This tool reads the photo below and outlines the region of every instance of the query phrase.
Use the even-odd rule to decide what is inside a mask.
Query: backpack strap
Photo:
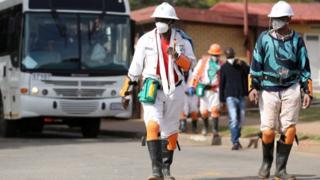
[[[185,39],[189,41],[192,47],[193,48],[194,48],[193,41],[191,37],[185,32],[181,29],[177,28],[174,29],[180,34],[180,36],[184,39]]]

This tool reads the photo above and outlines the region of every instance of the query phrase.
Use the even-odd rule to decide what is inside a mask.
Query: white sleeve
[[[128,72],[128,76],[131,80],[132,81],[138,81],[138,80],[142,73],[143,69],[144,62],[145,56],[145,43],[143,39],[144,38],[140,38],[137,43],[134,54],[130,67]]]
[[[199,72],[200,67],[202,63],[202,59],[200,59],[194,68],[192,75],[193,77],[197,75]]]

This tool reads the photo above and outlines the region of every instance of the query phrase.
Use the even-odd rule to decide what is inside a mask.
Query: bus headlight
[[[35,87],[32,87],[31,92],[32,95],[37,95],[39,92],[39,88]]]

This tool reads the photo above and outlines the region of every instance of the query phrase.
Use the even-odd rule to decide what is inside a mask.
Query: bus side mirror
[[[17,52],[12,52],[14,53],[11,53],[10,57],[12,66],[16,68],[19,67],[19,63],[18,54]]]

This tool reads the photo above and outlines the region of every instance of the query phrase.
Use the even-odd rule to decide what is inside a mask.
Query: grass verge
[[[315,141],[320,142],[320,135],[312,135],[308,134],[298,133],[299,140],[311,140]]]
[[[260,131],[260,129],[255,127],[245,126],[243,127],[242,128],[241,133],[241,137],[247,138],[248,137],[253,137],[257,135]],[[225,126],[226,127],[220,127],[220,135],[223,136],[230,136],[230,132],[229,128]]]
[[[301,110],[300,113],[299,121],[302,122],[310,122],[319,121],[320,119],[320,107],[309,107],[311,108]],[[259,119],[260,117],[260,115],[258,111],[249,111],[246,116],[248,117],[246,118]]]
[[[245,138],[254,137],[258,135],[259,132],[260,134],[260,129],[256,127],[249,127],[251,126],[243,127],[241,132],[242,136],[241,137]],[[311,140],[315,141],[320,142],[320,135],[312,135],[308,134],[298,133],[298,136],[300,141],[307,140]],[[223,136],[230,136],[230,131],[228,127],[225,126],[220,128],[220,135]],[[277,138],[279,138],[278,136]]]

